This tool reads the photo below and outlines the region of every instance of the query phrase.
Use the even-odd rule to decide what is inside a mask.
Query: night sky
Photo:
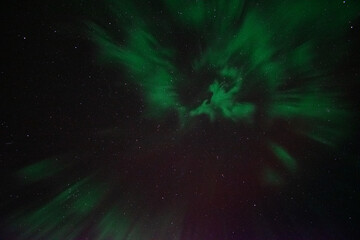
[[[360,97],[360,1],[312,0],[182,0],[128,0],[78,1],[13,1],[0,8],[3,39],[0,70],[0,173],[2,186],[0,192],[0,240],[288,240],[359,239],[360,235]]]

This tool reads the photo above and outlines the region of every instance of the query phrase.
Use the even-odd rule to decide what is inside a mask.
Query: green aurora
[[[325,85],[332,80],[331,68],[343,54],[346,45],[339,46],[338,51],[329,53],[326,47],[327,42],[338,40],[349,28],[348,23],[358,15],[359,6],[352,1],[345,4],[341,1],[270,1],[255,4],[240,0],[224,1],[190,1],[186,4],[176,1],[163,1],[163,5],[170,15],[172,20],[159,23],[147,20],[136,6],[136,2],[108,1],[113,14],[121,24],[120,28],[127,33],[125,39],[119,42],[99,25],[90,24],[91,33],[99,48],[102,60],[113,65],[121,67],[128,73],[128,79],[138,86],[145,99],[146,107],[146,117],[160,121],[170,113],[177,112],[180,127],[186,128],[188,122],[200,115],[205,115],[212,121],[219,119],[255,124],[253,115],[260,114],[267,117],[267,126],[277,119],[303,122],[296,131],[319,142],[329,145],[333,145],[344,137],[349,130],[346,126],[351,116],[346,103],[341,101],[341,92]],[[201,50],[192,55],[190,59],[179,59],[188,63],[186,69],[177,66],[178,58],[182,54],[166,36],[166,32],[160,32],[156,29],[172,29],[170,23],[196,33]],[[205,82],[203,89],[196,91],[189,104],[180,93],[189,92],[196,88],[197,82]],[[203,70],[215,73],[209,77],[200,75]],[[281,160],[283,155],[275,152]]]
[[[304,136],[328,147],[334,147],[346,137],[350,131],[351,113],[348,103],[341,100],[342,94],[337,87],[330,86],[333,81],[332,68],[345,56],[346,44],[339,45],[332,51],[328,50],[329,43],[338,41],[349,28],[349,22],[359,16],[360,4],[355,1],[344,1],[312,0],[297,0],[289,1],[279,0],[250,2],[242,0],[229,0],[191,1],[163,0],[161,14],[152,19],[146,9],[141,8],[141,1],[106,0],[106,4],[117,30],[95,21],[87,23],[88,31],[98,50],[100,64],[110,65],[126,73],[126,78],[121,79],[121,84],[128,83],[138,91],[145,101],[144,117],[160,123],[171,114],[176,114],[179,128],[190,132],[192,124],[199,116],[206,116],[209,122],[228,121],[255,129],[259,123],[255,116],[261,115],[265,122],[263,128],[270,129],[277,120],[294,123],[297,134]],[[51,199],[36,210],[17,214],[16,222],[25,228],[21,239],[76,239],[83,229],[90,225],[90,217],[93,211],[97,210],[106,196],[106,188],[91,177],[87,177],[62,190]],[[126,239],[130,240],[151,239],[147,236],[156,236],[160,239],[170,239],[167,234],[168,227],[160,233],[140,231],[150,224],[148,219],[134,219],[117,206],[103,213],[97,229],[92,229],[99,240],[112,239]],[[17,177],[31,184],[45,180],[55,174],[64,173],[67,169],[55,158],[50,158],[27,166],[17,172]],[[292,152],[274,139],[265,138],[269,149],[283,167],[292,174],[296,174],[299,164]],[[180,29],[192,33],[194,40],[188,43],[189,54],[183,58],[185,49],[179,49],[175,40],[168,37],[167,32]],[[285,180],[276,170],[264,165],[263,181],[270,185],[283,185]],[[170,212],[156,214],[156,220],[160,225],[167,226],[170,216],[177,214]],[[171,239],[182,239],[179,233]],[[115,32],[120,31],[123,35],[121,39]]]

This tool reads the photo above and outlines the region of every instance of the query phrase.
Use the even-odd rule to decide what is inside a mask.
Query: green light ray
[[[131,226],[131,222],[129,220],[127,216],[125,216],[123,212],[116,208],[112,208],[114,209],[109,210],[99,223],[97,233],[98,231],[98,240],[117,239],[125,239],[128,232]]]
[[[283,178],[277,172],[271,168],[268,167],[264,169],[263,175],[263,179],[264,183],[270,185],[275,186],[282,185],[284,182]]]
[[[18,171],[16,175],[27,183],[31,183],[39,181],[45,179],[54,175],[63,169],[63,167],[60,162],[58,158],[54,157],[54,158],[45,159],[41,161],[34,163],[19,170]]]
[[[49,202],[38,209],[26,215],[22,216],[19,220],[19,224],[26,227],[28,230],[22,233],[23,238],[28,239],[41,239],[45,238],[50,239],[72,239],[68,236],[75,236],[80,232],[86,221],[86,217],[97,207],[104,195],[103,187],[98,184],[91,184],[89,177],[74,184],[62,192]]]
[[[297,165],[298,165],[295,159],[289,154],[287,150],[281,146],[277,144],[273,143],[269,143],[270,146],[273,152],[281,162],[284,166],[285,168],[291,172],[295,172],[297,169]]]

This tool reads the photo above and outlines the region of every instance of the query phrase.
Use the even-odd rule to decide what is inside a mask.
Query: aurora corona
[[[319,167],[318,161],[323,152],[333,152],[353,134],[355,109],[359,105],[352,102],[343,84],[347,79],[339,79],[338,69],[344,59],[348,58],[351,42],[343,40],[360,13],[360,1],[310,0],[262,0],[256,1],[234,0],[165,0],[153,1],[131,0],[107,0],[87,5],[81,1],[81,10],[86,13],[81,25],[85,40],[93,52],[84,54],[93,57],[89,69],[96,68],[99,79],[107,79],[89,92],[101,95],[93,104],[104,110],[115,108],[112,122],[100,114],[93,114],[91,107],[86,110],[78,110],[78,103],[71,113],[86,112],[86,119],[98,119],[91,130],[78,123],[80,137],[69,131],[63,139],[67,143],[51,156],[22,165],[13,175],[21,187],[32,194],[32,189],[39,185],[48,194],[36,198],[10,214],[9,221],[17,239],[45,240],[58,240],[62,239],[133,240],[313,239],[313,219],[298,225],[293,218],[293,209],[284,207],[283,203],[302,201],[309,188],[301,189],[301,181],[311,181],[316,172],[307,171],[308,165]],[[299,226],[299,232],[292,229],[276,236],[278,228],[265,227],[278,225],[277,214],[283,211],[290,215],[283,222]],[[317,202],[310,196],[305,205],[312,210]],[[301,238],[297,234],[305,229],[309,229]],[[273,202],[270,208],[266,201],[272,197]],[[68,121],[60,112],[60,121]],[[282,189],[289,194],[282,199]],[[309,214],[301,209],[299,216]],[[326,159],[336,156],[323,154]],[[84,96],[79,94],[77,101]]]

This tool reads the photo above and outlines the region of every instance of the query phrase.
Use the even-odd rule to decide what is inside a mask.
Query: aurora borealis
[[[360,67],[360,2],[327,0],[261,0],[257,1],[235,0],[154,0],[105,0],[107,1],[20,2],[10,6],[4,17],[9,23],[5,35],[11,51],[1,72],[6,85],[2,90],[4,116],[0,122],[5,134],[1,143],[2,196],[1,200],[0,239],[13,240],[215,240],[359,239],[360,189],[359,95]]]

